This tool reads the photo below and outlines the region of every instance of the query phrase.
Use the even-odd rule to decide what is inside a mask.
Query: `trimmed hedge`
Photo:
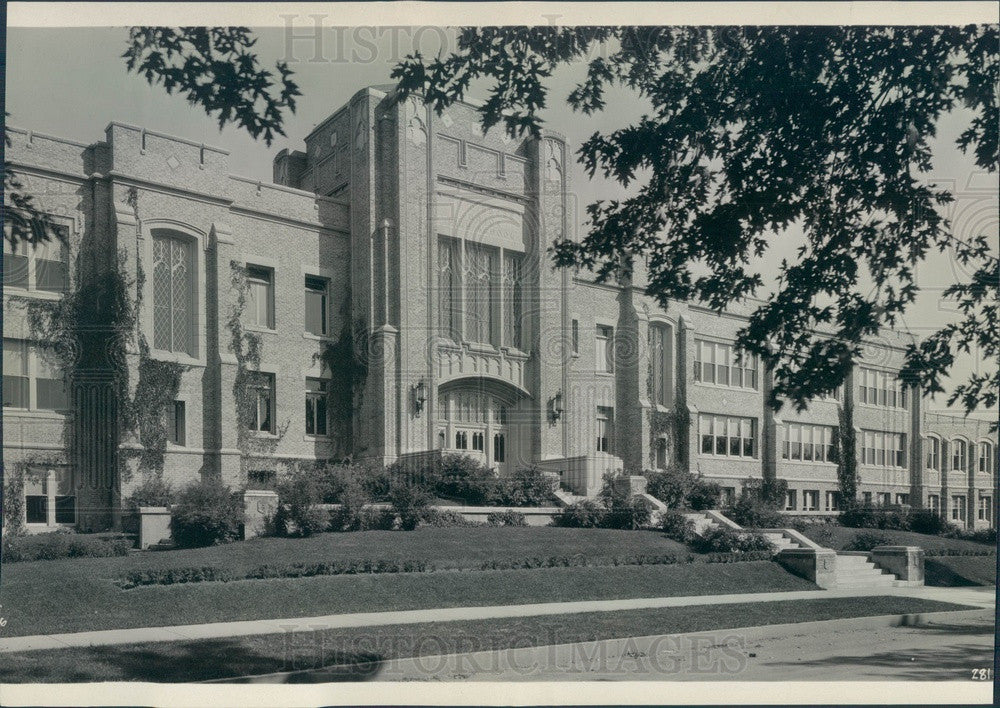
[[[135,543],[130,539],[120,536],[100,536],[61,532],[54,532],[34,535],[4,537],[0,557],[3,563],[23,562],[69,558],[126,556]]]
[[[170,526],[172,537],[178,547],[199,547],[231,542],[239,537],[243,521],[243,505],[242,494],[231,490],[217,480],[206,480],[193,483],[181,491],[176,505],[172,506]]]
[[[760,534],[737,530],[722,526],[714,526],[705,530],[701,536],[694,538],[691,542],[691,546],[697,551],[705,553],[727,553],[762,552],[773,553],[774,548],[770,541]]]
[[[509,509],[501,512],[492,512],[487,515],[487,525],[493,527],[527,527],[526,515]]]

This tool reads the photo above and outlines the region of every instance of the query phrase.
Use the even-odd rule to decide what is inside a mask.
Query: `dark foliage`
[[[869,551],[879,546],[892,545],[892,540],[885,534],[874,531],[865,531],[857,533],[845,547],[844,550],[853,551]]]
[[[578,528],[597,528],[603,525],[607,512],[606,508],[601,504],[593,500],[583,499],[566,507],[563,512],[557,520],[557,525]]]
[[[88,535],[65,532],[48,533],[20,536],[4,536],[0,553],[0,561],[6,563],[69,558],[93,558],[119,556],[125,556],[134,545],[133,541],[120,535]]]
[[[487,515],[487,525],[495,527],[526,527],[527,525],[525,514],[509,509],[501,512],[492,512]]]
[[[692,548],[701,553],[729,553],[768,552],[773,551],[773,546],[764,536],[750,532],[740,531],[723,526],[711,526],[702,535],[693,539],[691,543]]]
[[[182,489],[178,495],[177,502],[171,509],[171,532],[174,542],[180,547],[198,547],[230,542],[239,538],[243,520],[243,508],[242,495],[224,486],[220,481],[212,479],[194,483]]]
[[[661,528],[667,537],[686,544],[690,544],[696,538],[694,522],[679,511],[674,509],[670,509],[662,513],[661,518]]]

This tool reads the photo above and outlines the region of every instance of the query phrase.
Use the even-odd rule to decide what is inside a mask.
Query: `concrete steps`
[[[895,576],[877,567],[867,556],[845,555],[838,554],[835,575],[837,588],[888,588],[895,587],[897,580]]]
[[[763,532],[762,535],[770,541],[774,545],[776,553],[784,550],[795,549],[799,549],[804,546],[780,533],[776,532]]]

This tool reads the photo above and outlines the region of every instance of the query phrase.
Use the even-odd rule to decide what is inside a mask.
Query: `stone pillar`
[[[893,574],[900,580],[923,586],[924,578],[924,551],[921,547],[905,546],[880,546],[873,549],[871,553],[871,560],[876,566]]]
[[[910,504],[913,509],[920,509],[925,507],[925,483],[924,476],[925,452],[922,407],[923,403],[919,389],[912,387],[907,387],[911,410],[909,457],[908,464],[910,475]]]
[[[232,287],[232,263],[238,259],[233,235],[229,225],[216,221],[212,226],[206,264],[206,297],[216,305],[209,309],[209,330],[206,335],[208,379],[213,385],[213,394],[205,400],[205,416],[211,423],[211,433],[205,441],[206,450],[217,459],[208,460],[225,485],[238,486],[244,480],[239,447],[238,412],[234,393],[238,364],[236,357],[230,349],[232,333],[224,324],[234,305],[237,294]]]
[[[942,435],[940,448],[941,452],[940,464],[939,462],[941,479],[940,492],[940,514],[945,521],[950,523],[950,490],[949,486],[951,445]]]
[[[273,520],[278,508],[278,496],[276,492],[267,490],[246,490],[243,495],[244,501],[244,539],[251,539],[271,533]]]
[[[627,474],[616,477],[613,484],[616,491],[630,497],[646,494],[647,489],[647,479],[641,475],[629,475]]]
[[[836,586],[836,568],[837,556],[834,550],[828,549],[798,548],[800,549],[787,549],[779,552],[774,559],[791,572],[815,583],[824,590]]]

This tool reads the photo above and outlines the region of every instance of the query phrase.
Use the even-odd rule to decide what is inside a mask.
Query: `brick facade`
[[[180,278],[189,278],[193,291],[179,297],[191,336],[180,351],[152,348],[149,357],[183,364],[177,400],[184,403],[183,443],[166,445],[161,473],[176,486],[209,474],[237,487],[248,484],[248,473],[281,472],[299,461],[365,457],[390,462],[458,448],[506,471],[531,462],[562,474],[564,487],[593,494],[607,469],[643,470],[677,463],[736,491],[747,477],[775,476],[787,479],[799,512],[808,497],[822,514],[837,485],[837,462],[782,455],[788,429],[819,436],[842,426],[845,408],[853,409],[852,429],[858,437],[860,490],[923,507],[934,494],[947,517],[963,498],[966,509],[954,519],[970,526],[990,525],[996,517],[994,485],[997,448],[985,422],[929,414],[912,390],[905,408],[860,404],[856,371],[836,399],[818,401],[805,412],[771,411],[765,404],[769,376],[758,365],[753,386],[705,381],[704,352],[724,357],[747,313],[718,314],[684,302],[663,309],[644,294],[641,267],[630,284],[608,285],[551,265],[546,247],[568,230],[570,146],[556,133],[532,140],[480,134],[475,109],[463,103],[438,116],[415,100],[399,102],[380,88],[366,88],[312,131],[302,151],[281,150],[274,159],[274,184],[229,176],[226,151],[114,122],[102,141],[87,145],[13,129],[9,160],[39,204],[69,228],[70,287],[113,270],[120,251],[126,276],[141,288],[138,327],[149,342],[156,342],[157,307],[165,306],[154,275],[157,238],[187,244]],[[5,408],[4,460],[40,472],[61,464],[71,471],[79,527],[116,526],[121,499],[154,470],[141,467],[142,439],[108,433],[114,449],[78,461],[66,446],[79,401],[64,411]],[[251,328],[262,344],[259,371],[273,377],[272,432],[259,434],[265,452],[241,451],[234,391],[239,368],[228,321],[241,293],[232,285],[233,269],[251,266],[271,274],[270,326]],[[349,396],[329,399],[327,433],[308,434],[306,378],[339,382],[346,376],[343,359],[324,365],[323,354],[345,346],[355,354]],[[4,295],[5,339],[31,341],[28,304],[59,295],[8,287]],[[900,369],[906,339],[889,331],[866,349],[863,365],[891,375]],[[864,465],[863,432],[900,433],[907,450],[891,464]],[[307,276],[328,282],[325,335],[304,329]],[[928,469],[927,439],[940,439],[939,468],[951,467],[954,440],[966,442],[965,471]],[[705,427],[722,418],[742,437],[706,449]],[[134,334],[125,347],[130,386],[138,386],[142,356]],[[990,445],[986,472],[978,473],[983,445]],[[610,341],[598,347],[598,328]]]

